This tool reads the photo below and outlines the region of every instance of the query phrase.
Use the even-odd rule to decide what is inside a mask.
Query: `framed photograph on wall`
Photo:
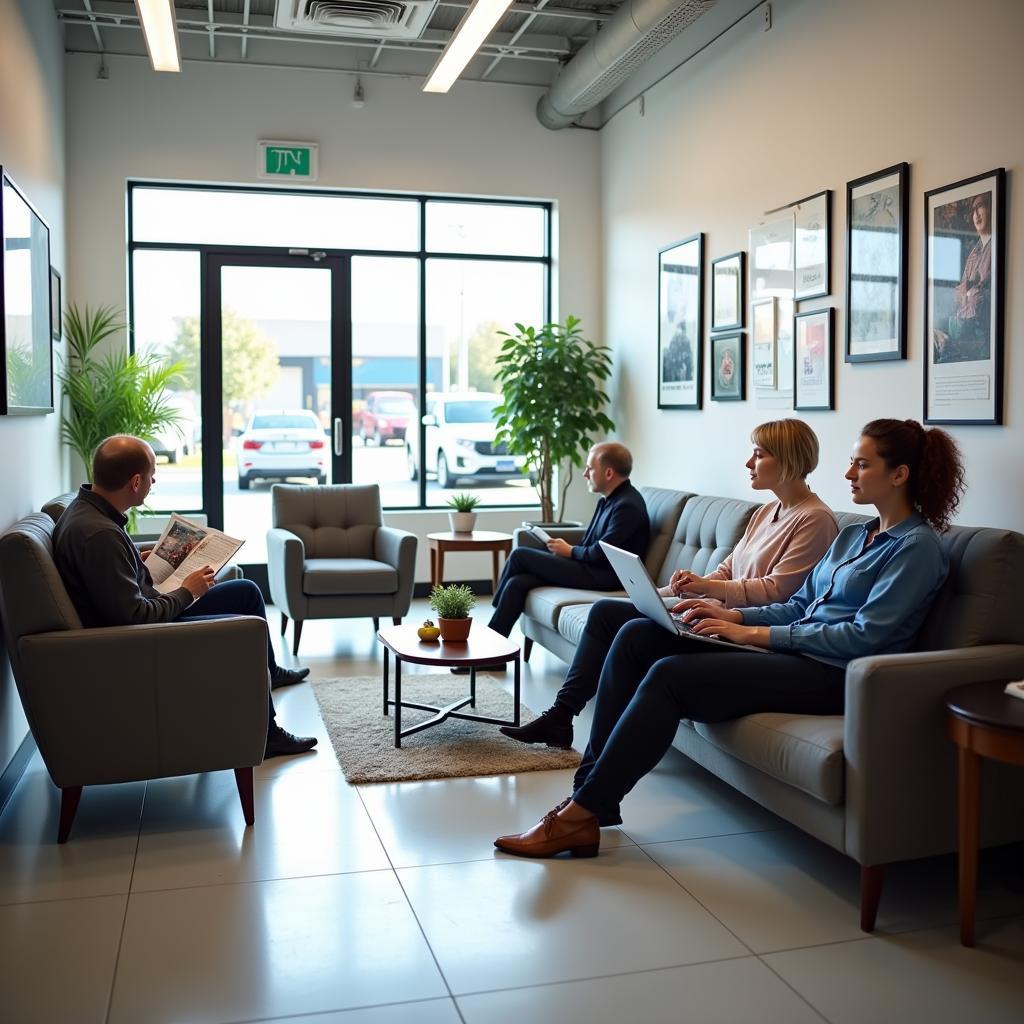
[[[929,423],[964,424],[1002,424],[1005,245],[1005,170],[1001,168],[925,193],[925,421]]]
[[[0,364],[0,414],[45,414],[53,411],[53,365],[51,331],[50,239],[48,225],[7,173],[0,167],[0,239],[2,243],[0,266],[0,328],[2,332],[3,358]]]
[[[711,400],[716,401],[740,401],[745,399],[744,337],[741,331],[714,336],[710,340],[710,350]]]
[[[845,357],[847,362],[906,359],[907,269],[908,240],[907,232],[909,165],[904,162],[847,183],[846,272],[846,338]]]
[[[700,409],[702,394],[702,358],[703,234],[696,234],[659,251],[658,404],[658,408]]]
[[[55,341],[60,341],[62,334],[62,310],[61,277],[58,271],[51,265],[50,270],[50,318],[51,338]]]
[[[795,315],[794,321],[795,351],[794,370],[794,409],[806,411],[834,409],[834,308],[830,308]]]
[[[776,298],[773,296],[756,300],[752,304],[752,362],[753,368],[752,383],[753,387],[775,388],[777,380],[776,373],[777,362],[776,355]]]
[[[794,203],[794,297],[795,301],[826,296],[831,292],[830,264],[831,208],[832,190],[827,190]]]
[[[711,332],[743,329],[745,265],[745,252],[739,251],[712,261],[712,315]]]

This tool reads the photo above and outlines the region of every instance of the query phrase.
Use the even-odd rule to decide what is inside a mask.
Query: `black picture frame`
[[[742,401],[746,399],[745,379],[746,375],[745,358],[745,336],[742,330],[728,333],[715,335],[710,338],[710,362],[709,366],[710,386],[710,396],[712,401]]]
[[[746,269],[745,265],[746,253],[742,250],[711,260],[711,280],[712,290],[711,313],[711,332],[743,330],[744,322]]]
[[[702,401],[703,361],[703,233],[697,233],[658,251],[659,287],[659,308],[657,363],[658,409],[700,409]]]
[[[52,265],[50,271],[50,328],[52,341],[60,342],[62,335],[62,297],[61,290],[62,286],[61,275]]]
[[[810,299],[831,295],[831,247],[832,189],[827,189],[793,203],[794,221],[794,302]]]
[[[907,354],[907,287],[909,182],[910,168],[908,163],[902,162],[846,183],[846,270],[845,361],[852,363],[906,359]]]
[[[829,308],[799,313],[794,316],[794,409],[798,411],[831,411],[835,409],[835,308]]]
[[[9,415],[47,414],[53,412],[53,358],[50,319],[50,231],[46,222],[4,168],[0,167],[0,327],[3,355],[0,361],[0,414]]]
[[[931,424],[974,425],[999,425],[1003,423],[1006,218],[1006,170],[1000,167],[924,193],[925,277],[924,299],[924,422]],[[987,244],[983,227],[988,226]]]

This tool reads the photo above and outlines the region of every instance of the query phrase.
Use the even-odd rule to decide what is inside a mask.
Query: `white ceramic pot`
[[[473,512],[448,512],[451,530],[457,533],[470,533],[473,531],[477,517],[477,513]]]

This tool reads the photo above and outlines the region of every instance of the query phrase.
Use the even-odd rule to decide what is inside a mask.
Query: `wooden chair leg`
[[[374,631],[375,633],[379,631],[380,627],[380,622],[379,617],[375,616],[372,619]]]
[[[285,633],[288,622],[288,616],[282,613],[281,616],[281,620],[280,635],[283,637]]]
[[[235,768],[234,771],[237,787],[245,821],[247,826],[252,826],[254,822],[254,789],[253,768],[251,767]]]
[[[293,655],[297,655],[299,646],[301,633],[304,620],[295,619],[294,624],[293,651]]]
[[[534,642],[532,638],[525,638],[523,646],[523,661],[529,661],[530,655],[532,651]]]
[[[399,615],[398,617],[392,617],[393,625],[397,626],[401,625],[402,619]]]
[[[861,881],[860,926],[863,931],[870,932],[874,931],[884,877],[884,865],[861,866]]]
[[[82,793],[83,786],[71,786],[62,788],[61,804],[58,831],[58,844],[65,844],[70,833]]]

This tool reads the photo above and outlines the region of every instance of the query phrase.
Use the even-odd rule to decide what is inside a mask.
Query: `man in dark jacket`
[[[257,615],[266,619],[264,602],[258,587],[250,580],[233,580],[214,585],[214,570],[207,565],[186,576],[180,588],[165,594],[156,590],[144,561],[150,552],[140,553],[125,530],[127,508],[142,505],[155,481],[155,458],[152,448],[142,440],[126,435],[116,435],[99,444],[93,460],[93,485],[82,485],[76,498],[61,515],[54,530],[54,559],[84,627],[124,625],[224,617],[230,615]],[[272,699],[265,757],[304,752],[316,745],[316,737],[296,737],[277,725]],[[298,682],[308,674],[308,669],[286,669],[276,663],[268,632],[267,660],[270,688]]]

